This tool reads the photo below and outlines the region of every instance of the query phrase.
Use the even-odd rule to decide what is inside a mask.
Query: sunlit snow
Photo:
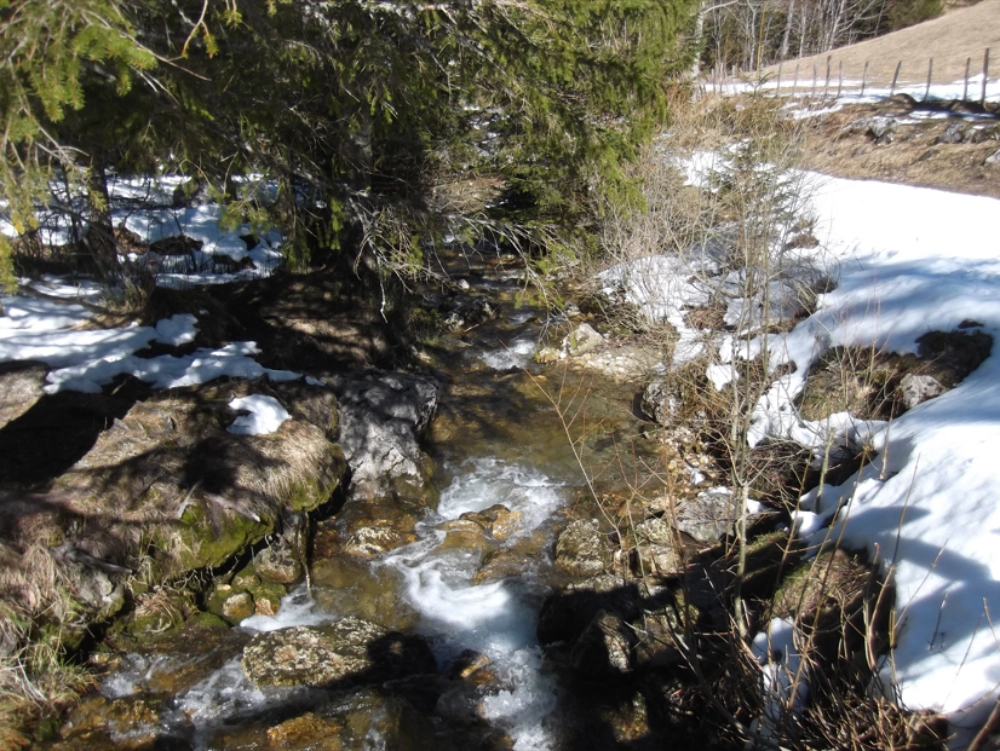
[[[801,419],[795,404],[811,364],[831,346],[852,345],[898,352],[916,352],[918,338],[929,331],[951,331],[971,322],[996,340],[1000,332],[1000,242],[996,233],[1000,201],[916,187],[809,175],[808,184],[824,261],[839,267],[839,287],[819,298],[817,311],[786,335],[771,336],[767,342],[773,366],[793,362],[795,371],[780,377],[755,408],[749,440],[753,445],[769,438],[791,439],[808,446],[823,446],[830,431],[855,447],[865,444],[878,452],[874,462],[840,486],[805,495],[797,522],[798,532],[814,544],[841,538],[846,546],[865,547],[897,586],[895,649],[883,667],[882,684],[894,686],[898,700],[907,708],[941,710],[952,719],[959,748],[986,719],[1000,688],[1000,644],[993,623],[1000,610],[1000,471],[996,456],[1000,440],[1000,352],[995,345],[992,355],[958,387],[907,412],[890,423],[859,420],[844,412],[814,424]],[[759,351],[764,341],[757,338],[749,349]],[[651,297],[645,301],[655,309],[663,304]]]

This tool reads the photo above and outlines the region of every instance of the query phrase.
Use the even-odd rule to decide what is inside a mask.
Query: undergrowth
[[[674,365],[659,380],[664,405],[659,420],[662,462],[639,475],[623,476],[627,462],[620,460],[619,492],[609,495],[596,486],[585,452],[585,395],[544,390],[562,423],[595,505],[615,543],[613,573],[625,582],[639,580],[649,590],[668,587],[674,601],[687,603],[667,638],[682,660],[672,673],[682,679],[670,702],[700,732],[703,745],[784,749],[942,749],[948,727],[938,715],[906,712],[872,689],[879,666],[890,654],[894,597],[890,577],[880,574],[880,563],[839,548],[836,538],[810,551],[791,533],[791,518],[803,493],[819,484],[847,479],[869,456],[846,457],[834,444],[819,451],[772,439],[752,448],[746,440],[755,407],[781,372],[768,333],[786,330],[811,311],[830,283],[819,268],[806,268],[802,249],[816,246],[797,165],[800,133],[771,100],[752,98],[701,101],[678,109],[671,131],[639,162],[647,205],[634,215],[608,210],[602,236],[608,266],[658,254],[710,256],[712,271],[692,270],[712,293],[711,301],[688,312],[687,325],[701,328],[702,354]],[[875,349],[844,348],[830,351],[817,367],[822,382],[802,399],[803,414],[819,419],[847,409],[864,418],[897,414],[895,387],[902,371]],[[691,487],[692,452],[709,458],[709,474],[731,493],[726,529],[717,545],[698,544],[680,531],[680,516],[697,491]],[[700,188],[690,184],[672,159],[679,149],[712,148],[721,160]],[[666,555],[641,551],[650,520],[666,521],[672,531],[673,569],[657,568]],[[642,311],[610,300],[594,307],[624,329],[642,329]],[[790,623],[792,643],[771,643],[772,628]],[[722,383],[705,375],[712,367],[729,371]],[[786,307],[777,295],[790,295],[797,305]]]

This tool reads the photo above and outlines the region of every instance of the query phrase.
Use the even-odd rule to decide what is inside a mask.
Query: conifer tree
[[[0,185],[12,225],[20,232],[36,226],[35,204],[48,198],[50,182],[59,172],[71,182],[86,182],[88,164],[56,131],[68,112],[85,107],[84,91],[89,81],[100,80],[122,95],[131,89],[135,80],[156,65],[155,57],[137,41],[135,31],[117,0],[0,0],[0,115],[3,125],[0,135]],[[10,246],[0,236],[0,282],[11,282]]]
[[[522,205],[552,221],[575,222],[597,182],[623,188],[618,169],[665,114],[665,77],[684,68],[684,32],[690,26],[694,0],[491,0],[436,2],[405,0],[65,0],[0,0],[5,65],[0,70],[0,108],[4,119],[2,187],[16,227],[30,227],[32,201],[40,200],[55,169],[82,179],[108,169],[143,169],[172,155],[174,166],[222,184],[226,175],[255,172],[279,180],[281,217],[298,252],[340,252],[356,268],[363,262],[398,271],[420,268],[422,238],[437,220],[426,201],[431,176],[485,119],[502,142],[478,166],[504,176]]]

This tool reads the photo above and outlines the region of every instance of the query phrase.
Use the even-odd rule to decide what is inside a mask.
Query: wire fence
[[[744,72],[734,66],[727,70],[719,66],[713,68],[711,79],[703,80],[702,87],[715,93],[724,93],[748,86],[761,90],[773,90],[774,95],[799,96],[822,101],[849,96],[857,98],[893,96],[904,92],[918,101],[939,100],[958,101],[985,109],[1000,110],[1000,79],[990,82],[991,48],[985,48],[979,68],[979,59],[967,56],[963,71],[949,71],[947,66],[935,66],[934,57],[929,58],[925,68],[919,73],[908,69],[903,79],[904,61],[900,60],[893,67],[889,61],[865,61],[862,70],[858,70],[857,63],[845,65],[843,58],[835,62],[835,53],[827,56],[825,61],[789,62],[760,71]],[[885,70],[894,70],[890,79],[884,74]],[[877,69],[881,74],[871,72]]]

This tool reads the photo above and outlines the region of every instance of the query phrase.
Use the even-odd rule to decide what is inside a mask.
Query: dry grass
[[[65,649],[77,647],[92,622],[110,619],[124,603],[124,590],[148,591],[193,568],[217,566],[273,530],[283,509],[309,510],[329,498],[343,470],[343,458],[328,438],[336,426],[335,399],[320,389],[303,388],[304,397],[294,397],[295,384],[235,383],[158,395],[138,404],[101,434],[88,453],[45,492],[0,491],[0,609],[5,617],[0,619],[0,728],[4,711],[30,722],[85,685],[84,673],[60,662]],[[286,421],[275,435],[237,437],[224,430],[236,415],[226,406],[231,399],[251,392],[278,393],[298,419]],[[138,602],[139,618],[164,604],[155,591]],[[101,560],[99,565],[80,557],[85,554]],[[7,745],[17,743],[17,733],[12,731]]]
[[[996,51],[1000,46],[1000,0],[984,0],[970,7],[959,8],[941,17],[874,39],[834,50],[830,54],[835,79],[842,60],[845,77],[861,81],[865,63],[869,61],[869,85],[889,86],[898,62],[903,62],[899,81],[921,83],[926,81],[929,57],[934,57],[934,82],[951,82],[963,78],[967,58],[972,57],[972,73],[981,72],[984,50],[989,47]],[[788,81],[797,62],[800,67],[800,85],[807,75],[811,83],[813,64],[817,66],[820,77],[825,78],[828,53],[784,62],[783,77]],[[778,65],[764,70],[766,76],[777,76]],[[996,77],[996,69],[991,65],[992,75]]]
[[[979,143],[934,143],[953,121],[947,119],[900,125],[891,143],[877,143],[861,128],[851,128],[852,124],[877,115],[899,117],[908,115],[916,105],[910,98],[899,96],[876,105],[850,105],[835,113],[810,120],[805,131],[806,145],[804,149],[803,167],[846,178],[881,180],[1000,198],[1000,166],[984,165],[984,160],[1000,148],[1000,140],[992,138]]]

